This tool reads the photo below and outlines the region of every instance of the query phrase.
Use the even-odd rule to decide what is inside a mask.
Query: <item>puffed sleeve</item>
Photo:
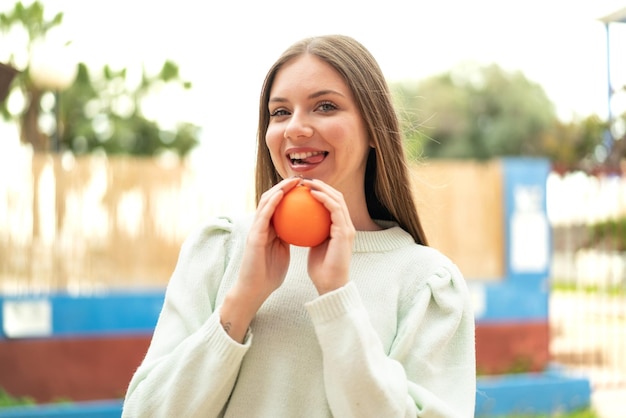
[[[397,314],[397,331],[389,352],[385,351],[378,335],[371,324],[370,317],[354,283],[320,297],[307,306],[314,323],[319,342],[323,352],[326,390],[330,406],[334,416],[361,418],[376,417],[468,418],[474,415],[476,379],[475,364],[474,319],[466,284],[461,274],[452,263],[445,263],[429,273],[425,280],[414,280],[412,284],[402,289]]]
[[[421,287],[407,299],[406,315],[402,317],[397,336],[389,356],[401,363],[407,374],[409,395],[417,410],[417,417],[432,417],[469,418],[474,416],[476,390],[475,327],[474,316],[466,283],[456,266],[450,263],[437,268],[427,281],[425,286]]]
[[[225,405],[232,390],[243,357],[250,345],[251,334],[243,344],[239,344],[230,338],[220,325],[219,310],[215,309],[215,297],[227,264],[232,226],[230,219],[216,218],[190,235],[182,245],[177,264],[166,290],[164,303],[146,356],[130,381],[123,407],[123,417],[158,417],[193,416],[201,410],[206,417],[217,416]]]

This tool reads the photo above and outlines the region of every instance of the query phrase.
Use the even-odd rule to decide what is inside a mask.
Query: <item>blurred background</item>
[[[623,172],[626,149],[626,27],[623,1],[548,1],[446,0],[434,2],[321,1],[310,3],[151,1],[82,2],[59,0],[8,2],[0,4],[0,294],[7,296],[59,293],[88,296],[118,289],[163,289],[173,268],[183,239],[204,219],[217,215],[237,216],[254,210],[253,179],[258,97],[265,72],[286,46],[305,36],[340,32],[357,38],[375,55],[388,79],[402,120],[407,149],[419,183],[428,190],[419,193],[433,245],[455,258],[470,281],[498,281],[504,274],[502,227],[488,220],[502,218],[501,200],[489,193],[500,185],[498,159],[531,158],[549,161],[546,210],[550,228],[550,356],[589,376],[599,395],[626,389],[626,330],[624,326],[626,282],[626,183]],[[459,238],[459,228],[467,228],[468,219],[480,219],[477,233]],[[447,212],[440,210],[461,205],[469,213]],[[480,183],[480,193],[466,193]],[[432,194],[446,185],[447,194]],[[489,254],[478,258],[472,251]]]

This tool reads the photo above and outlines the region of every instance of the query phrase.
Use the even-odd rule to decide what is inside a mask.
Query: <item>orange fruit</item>
[[[313,247],[318,245],[328,238],[330,231],[331,220],[329,211],[325,208],[323,204],[314,198],[311,194],[309,188],[303,185],[298,185],[285,194],[279,204],[276,208],[272,218],[272,222],[275,230],[280,239],[292,245],[304,247]]]

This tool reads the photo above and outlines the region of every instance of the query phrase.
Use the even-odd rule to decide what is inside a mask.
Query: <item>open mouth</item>
[[[314,151],[312,152],[302,152],[292,153],[288,155],[288,157],[293,165],[303,165],[318,164],[322,162],[329,153],[326,151]]]

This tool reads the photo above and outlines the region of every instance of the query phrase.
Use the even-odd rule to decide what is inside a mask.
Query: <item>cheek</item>
[[[320,129],[325,140],[332,144],[334,148],[351,148],[355,144],[351,141],[354,136],[355,132],[349,124],[345,123],[334,123],[321,127]]]
[[[282,145],[283,131],[277,128],[270,125],[266,132],[265,139],[265,143],[268,148],[273,162],[277,169],[280,171],[281,167],[278,166],[283,163],[282,153],[281,148]]]
[[[344,123],[329,125],[324,133],[325,137],[333,139],[333,146],[338,149],[344,149],[352,156],[357,157],[362,149],[369,148],[368,141],[362,128],[358,124],[351,121]]]

